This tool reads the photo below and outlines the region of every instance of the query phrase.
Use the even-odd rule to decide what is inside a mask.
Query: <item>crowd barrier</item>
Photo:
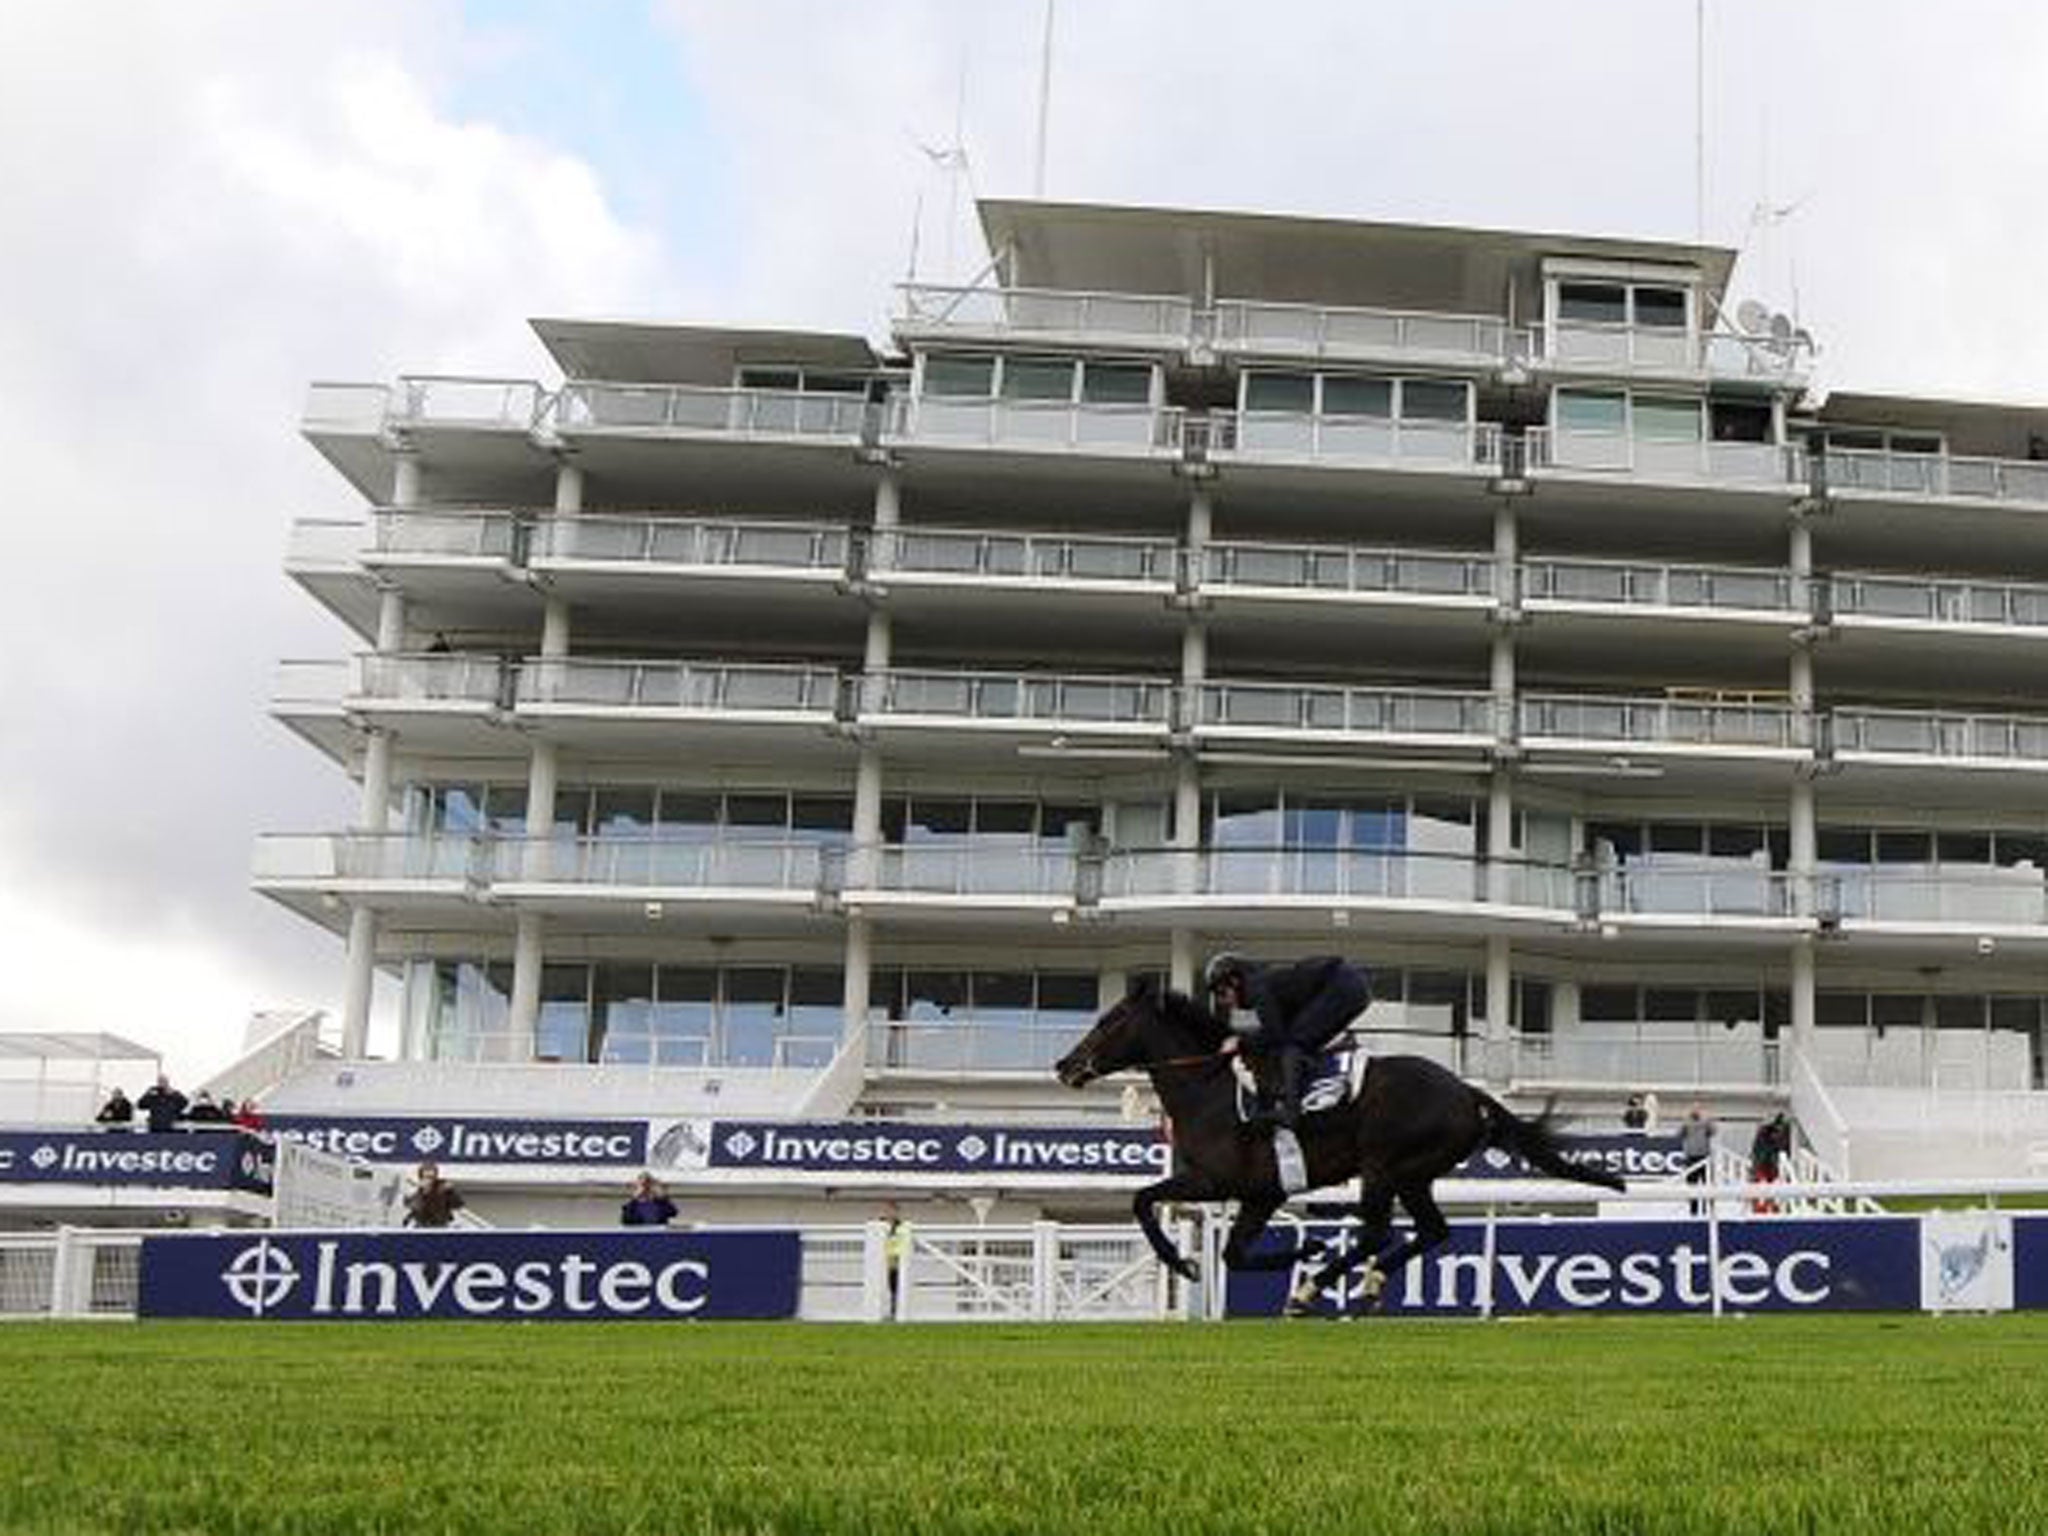
[[[421,1318],[680,1320],[740,1316],[879,1322],[1210,1320],[1275,1313],[1300,1275],[1287,1269],[1224,1274],[1220,1262],[1227,1212],[1190,1210],[1172,1228],[1182,1251],[1200,1257],[1204,1281],[1185,1283],[1167,1274],[1135,1227],[1048,1223],[976,1226],[917,1223],[894,1252],[883,1224],[664,1231],[234,1231],[175,1233],[76,1228],[0,1235],[0,1318],[123,1318],[165,1316],[393,1321]],[[2001,1208],[2000,1201],[2048,1197],[2048,1181],[1637,1186],[1624,1196],[1600,1196],[1601,1215],[1530,1215],[1532,1204],[1590,1197],[1565,1185],[1504,1180],[1459,1191],[1451,1241],[1399,1275],[1381,1300],[1390,1315],[1491,1317],[1533,1312],[1988,1311],[2048,1308],[2048,1214]],[[1340,1252],[1356,1231],[1332,1210],[1311,1206],[1276,1223],[1273,1243],[1312,1236]],[[1898,1214],[1820,1213],[1808,1202],[1824,1196],[1934,1197],[1950,1208]],[[1315,1298],[1321,1311],[1347,1310],[1363,1299],[1356,1274]]]

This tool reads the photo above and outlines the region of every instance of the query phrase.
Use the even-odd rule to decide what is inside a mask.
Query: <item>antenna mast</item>
[[[1695,103],[1695,180],[1696,246],[1705,246],[1706,168],[1705,88],[1706,70],[1704,56],[1706,25],[1706,0],[1695,0],[1695,52],[1696,56]]]
[[[1045,0],[1045,4],[1039,85],[1033,197],[1043,200],[1045,192],[1046,166],[1055,12],[1055,0]]]

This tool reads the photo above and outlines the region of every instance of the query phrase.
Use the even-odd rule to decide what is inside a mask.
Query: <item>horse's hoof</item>
[[[1200,1283],[1201,1273],[1199,1266],[1191,1260],[1183,1258],[1173,1262],[1169,1266],[1173,1273],[1189,1283]]]

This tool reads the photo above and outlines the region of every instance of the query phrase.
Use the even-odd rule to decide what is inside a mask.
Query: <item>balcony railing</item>
[[[1943,759],[1982,759],[2030,763],[2048,763],[2048,717],[2011,714],[1838,707],[1828,715],[1834,753],[1857,753]]]
[[[437,426],[530,431],[539,420],[549,396],[532,380],[426,375],[402,376],[388,397],[390,424],[402,426]]]
[[[1999,501],[2048,502],[2048,462],[1830,447],[1826,450],[1823,467],[1830,491],[1860,491],[1912,497],[1950,497]]]
[[[367,556],[440,557],[467,559],[512,560],[517,553],[520,529],[518,519],[508,512],[470,511],[426,511],[414,509],[380,509],[375,516],[373,539]]]
[[[1394,594],[1435,597],[1492,599],[1496,566],[1491,556],[1464,553],[1220,541],[1206,546],[1199,561],[1203,585],[1315,592]]]
[[[1081,291],[901,284],[897,329],[904,334],[966,334],[1027,340],[1052,338],[1174,346],[1186,346],[1193,329],[1194,306],[1186,298]]]
[[[1783,614],[1804,610],[1790,571],[1779,569],[1629,563],[1622,561],[1542,558],[1525,561],[1520,568],[1524,601],[1580,604],[1753,611]]]
[[[1705,374],[1724,381],[1745,380],[1790,387],[1805,379],[1812,351],[1808,341],[1719,332],[1699,335],[1684,329],[1560,320],[1548,329],[1547,360],[1555,365],[1624,373]]]
[[[1654,481],[1673,480],[1764,487],[1802,486],[1807,482],[1803,448],[1765,443],[1652,439],[1626,433],[1545,427],[1529,429],[1524,438],[1528,468],[1534,472],[1556,471],[1613,474]]]
[[[917,527],[877,531],[871,538],[871,568],[877,572],[922,577],[1173,585],[1176,576],[1177,546],[1166,540],[1100,537],[1044,533],[997,533]]]
[[[1873,867],[1829,866],[1818,878],[1820,911],[1837,918],[1909,924],[1961,924],[1979,927],[2040,926],[2048,923],[2048,877],[2040,867],[2023,863],[2015,866],[1932,869],[1926,866]]]
[[[1342,416],[1281,411],[1245,410],[1210,414],[1207,451],[1214,456],[1231,456],[1245,459],[1450,468],[1492,467],[1499,464],[1501,433],[1496,424]]]
[[[383,430],[389,413],[391,390],[384,384],[321,381],[309,385],[301,420],[304,430],[375,435]]]
[[[1647,862],[1599,872],[1597,907],[1586,916],[1652,916],[1762,918],[1794,916],[1793,881],[1790,873],[1736,858],[1658,856]]]
[[[492,839],[487,866],[493,882],[676,891],[737,890],[814,894],[819,886],[821,869],[835,839],[829,833],[813,838],[790,837],[742,838],[659,835],[633,836],[602,834],[597,836]]]
[[[1215,309],[1214,340],[1218,348],[1321,358],[1384,358],[1501,367],[1527,350],[1527,335],[1495,317],[1221,299]]]
[[[860,714],[898,719],[911,718],[996,724],[1033,724],[1051,726],[1168,726],[1175,686],[1166,679],[1046,674],[1007,674],[927,670],[896,670],[861,678],[858,705]]]
[[[580,514],[545,518],[535,526],[532,559],[700,567],[839,572],[845,569],[852,535],[845,525],[791,522],[751,522]]]
[[[2048,626],[2048,586],[1972,579],[1949,580],[1879,574],[1835,573],[1829,579],[1830,608],[1838,616],[1936,623],[2030,628]]]
[[[873,1019],[867,1029],[867,1065],[878,1072],[984,1072],[1049,1074],[1052,1064],[1066,1054],[1091,1022],[1085,1016],[1041,1024],[980,1022],[973,1019],[946,1018]]]
[[[907,437],[922,442],[1027,449],[1151,455],[1178,451],[1180,411],[1151,405],[971,398],[925,395],[911,402],[905,429]]]
[[[555,421],[558,430],[726,436],[738,438],[839,438],[856,440],[877,427],[883,407],[859,394],[703,387],[682,385],[575,382],[566,384],[556,397]]]
[[[338,834],[271,834],[258,837],[252,872],[258,884],[377,882],[470,882],[488,874],[481,852],[483,840],[471,834],[346,833]]]
[[[1705,1085],[1772,1085],[1782,1080],[1779,1042],[1766,1038],[1760,1024],[1745,1023],[1730,1031],[1719,1024],[1688,1026],[1646,1022],[1639,1025],[1570,1025],[1554,1033],[1517,1033],[1508,1043],[1507,1080],[1518,1082],[1596,1082],[1635,1087],[1687,1088]]]
[[[367,653],[358,657],[355,697],[383,705],[412,703],[435,704],[496,705],[505,697],[507,663],[496,657],[457,653]]]
[[[1201,730],[1228,730],[1247,733],[1308,733],[1390,738],[1451,738],[1460,742],[1487,743],[1495,739],[1496,700],[1487,692],[1267,682],[1211,682],[1198,687],[1195,726]]]
[[[1270,897],[1298,897],[1321,900],[1368,900],[1476,903],[1487,900],[1485,863],[1468,855],[1433,854],[1404,849],[1341,848],[1326,846],[1211,847],[1196,849],[1113,849],[1107,854],[1103,871],[1103,897],[1118,900],[1183,897],[1263,899]],[[1555,906],[1568,907],[1569,882],[1561,878],[1554,889]]]
[[[529,658],[520,668],[517,691],[518,707],[542,706],[673,711],[696,713],[782,715],[809,714],[831,716],[840,690],[839,674],[831,668],[794,665],[728,664],[689,661]]]
[[[1066,844],[984,836],[833,850],[824,874],[828,890],[971,898],[1075,899],[1081,862],[1076,849]]]
[[[1772,751],[1803,751],[1810,733],[1807,714],[1779,702],[1588,695],[1526,694],[1519,699],[1519,733],[1524,742],[1547,740],[1597,742],[1605,745],[1756,749]]]

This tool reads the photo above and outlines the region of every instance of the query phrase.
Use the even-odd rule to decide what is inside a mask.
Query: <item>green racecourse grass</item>
[[[1646,1317],[1493,1323],[1245,1323],[1211,1327],[690,1325],[11,1325],[0,1333],[0,1530],[31,1533],[630,1532],[1408,1532],[2036,1532],[2048,1530],[2048,1316],[1952,1319],[1833,1316],[1712,1320]]]

